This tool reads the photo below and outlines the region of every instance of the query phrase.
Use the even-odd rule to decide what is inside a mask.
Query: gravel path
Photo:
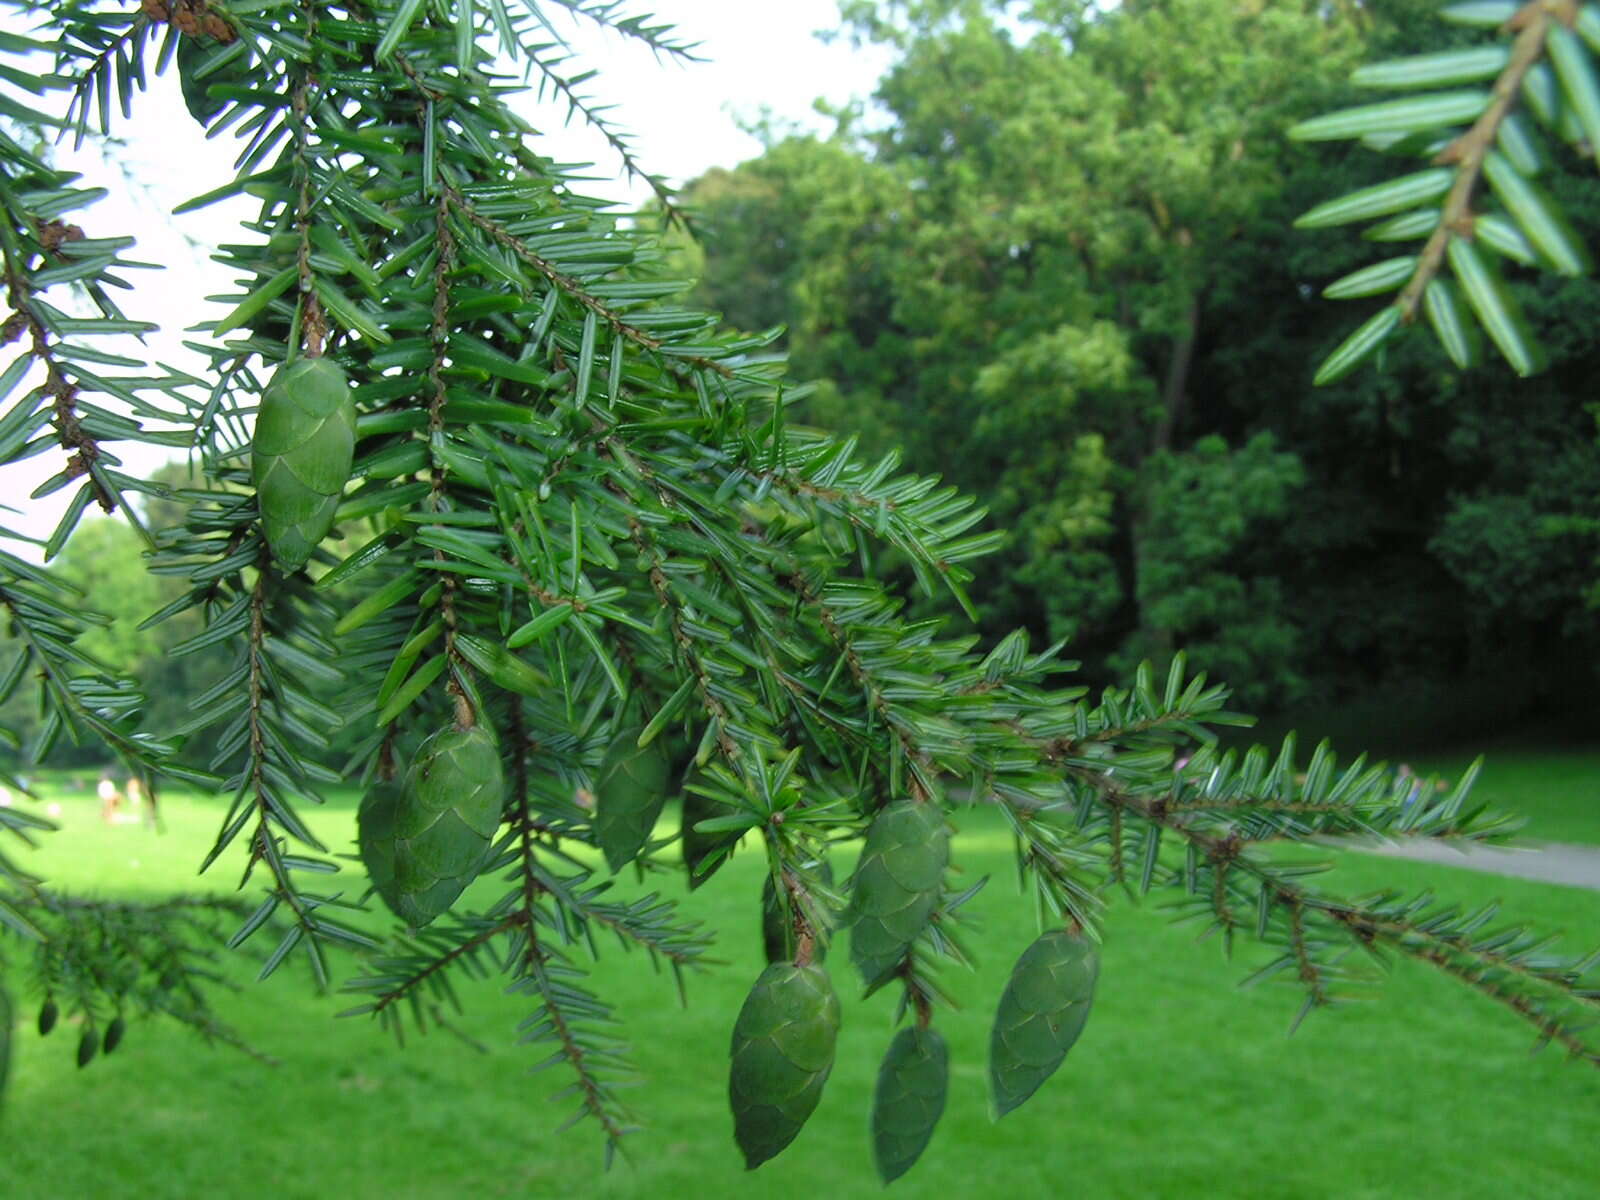
[[[1461,848],[1443,843],[1418,840],[1414,842],[1360,847],[1361,852],[1433,863],[1562,885],[1600,890],[1600,847],[1553,843],[1528,843],[1525,848],[1510,849],[1499,847],[1469,845]]]

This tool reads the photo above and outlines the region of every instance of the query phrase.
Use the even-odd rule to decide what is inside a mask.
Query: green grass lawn
[[[828,1197],[877,1195],[866,1134],[866,1105],[894,1006],[888,995],[861,1002],[841,960],[834,972],[846,1009],[836,1068],[819,1110],[790,1151],[752,1176],[741,1170],[724,1098],[728,1027],[757,968],[759,857],[745,853],[684,904],[723,931],[717,953],[730,964],[691,980],[688,1010],[643,958],[609,947],[598,974],[625,1018],[645,1080],[631,1097],[646,1127],[633,1141],[633,1160],[601,1176],[598,1136],[589,1124],[555,1133],[570,1107],[547,1100],[567,1079],[527,1070],[545,1051],[512,1046],[511,1027],[528,1009],[491,984],[469,989],[463,1029],[490,1047],[486,1055],[445,1034],[397,1046],[368,1020],[333,1020],[348,997],[312,997],[297,967],[224,1001],[240,1029],[283,1063],[275,1069],[203,1044],[175,1025],[134,1023],[122,1049],[78,1072],[70,1027],[44,1041],[25,1031],[0,1136],[0,1197],[370,1197]],[[1402,967],[1372,1002],[1312,1017],[1292,1039],[1284,1035],[1299,998],[1290,988],[1237,989],[1249,961],[1224,962],[1216,945],[1169,927],[1159,910],[1118,904],[1107,923],[1100,993],[1086,1033],[1062,1070],[1026,1107],[997,1124],[989,1121],[984,1070],[988,1021],[1009,965],[1034,934],[996,824],[968,814],[955,855],[969,877],[994,876],[973,905],[978,970],[949,977],[964,1010],[939,1017],[952,1051],[951,1103],[922,1163],[894,1188],[899,1196],[1268,1197],[1593,1197],[1600,1163],[1600,1072],[1527,1051],[1531,1035],[1505,1012],[1423,968]],[[232,859],[201,881],[193,869],[220,813],[213,804],[176,796],[166,800],[168,835],[100,824],[90,798],[65,806],[66,832],[31,861],[61,885],[109,893],[170,891],[175,881],[225,888],[234,882]],[[1352,855],[1336,875],[1352,891],[1398,881],[1475,902],[1498,895],[1511,912],[1600,942],[1600,894]],[[348,842],[353,815],[348,802],[320,814],[319,829],[335,846]]]

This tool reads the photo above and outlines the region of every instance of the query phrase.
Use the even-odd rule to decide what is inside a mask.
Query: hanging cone
[[[780,1152],[796,1137],[818,1103],[833,1062],[841,1010],[826,972],[821,967],[777,964],[767,967],[753,987],[740,1012],[733,1031],[729,1093],[735,1124],[735,1139],[745,1156],[747,1169],[753,1169]]]
[[[1019,957],[1000,1000],[991,1037],[990,1076],[997,1112],[1002,1116],[1024,1103],[1056,1069],[1081,1033],[1089,1014],[1098,972],[1098,953],[1087,937],[1064,930],[1052,930],[1041,936]]]
[[[346,375],[332,359],[300,358],[280,367],[261,396],[252,445],[252,470],[265,536],[280,567],[291,572],[303,566],[330,529],[353,463],[355,412]]]
[[[944,873],[949,862],[949,829],[938,806],[907,801],[894,802],[879,813],[870,826],[853,881],[849,919],[852,924],[851,955],[869,990],[879,985],[895,971],[937,907],[942,895]]]
[[[668,784],[669,764],[657,741],[641,749],[637,744],[640,728],[630,728],[617,733],[596,775],[596,801],[593,825],[595,837],[610,869],[615,872],[634,859],[648,840],[664,805]]]
[[[906,1027],[900,1030],[889,1046],[881,1066],[874,1095],[871,1126],[875,1161],[881,1178],[887,1185],[910,1169],[927,1146],[944,1109],[948,1085],[948,1053],[943,1037],[931,1028]]]
[[[468,730],[449,728],[433,735],[422,744],[399,790],[383,784],[370,791],[359,815],[361,857],[375,888],[394,912],[414,928],[425,926],[449,908],[481,871],[502,815],[505,787],[499,751],[488,729],[480,725]]]

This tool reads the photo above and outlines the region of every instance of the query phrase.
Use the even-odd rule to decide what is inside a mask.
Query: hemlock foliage
[[[996,1103],[1010,1109],[1046,1082],[1090,1014],[1098,913],[1116,894],[1158,891],[1182,918],[1258,950],[1255,978],[1292,984],[1303,1016],[1359,989],[1396,956],[1422,960],[1497,1002],[1573,1055],[1597,1064],[1595,956],[1559,954],[1541,934],[1423,896],[1334,897],[1275,843],[1372,837],[1495,839],[1513,826],[1469,802],[1470,776],[1441,793],[1322,747],[1220,751],[1214,730],[1244,721],[1182,657],[1093,697],[1068,679],[1075,665],[1017,632],[985,646],[960,621],[911,617],[880,564],[971,613],[1001,536],[957,489],[788,419],[806,389],[789,380],[772,332],[746,336],[686,306],[659,236],[621,221],[546,158],[505,99],[523,71],[579,114],[603,121],[545,17],[558,8],[676,57],[691,53],[666,29],[604,2],[319,5],[12,4],[34,30],[4,33],[11,121],[76,137],[129,120],[149,72],[178,69],[194,115],[240,147],[236,171],[193,203],[248,194],[261,209],[219,253],[240,281],[225,316],[196,328],[210,370],[194,377],[101,348],[100,337],[151,328],[114,299],[134,239],[94,224],[91,192],[10,135],[0,135],[0,230],[15,357],[1,367],[0,462],[53,454],[73,502],[43,551],[70,564],[73,531],[92,505],[128,518],[147,543],[145,568],[177,591],[149,619],[193,629],[172,652],[217,663],[177,723],[146,724],[146,701],[65,573],[0,549],[0,593],[11,649],[0,698],[37,689],[43,720],[6,748],[5,784],[64,740],[102,745],[152,790],[170,782],[218,792],[222,819],[205,868],[244,872],[242,898],[123,903],[66,896],[30,875],[22,845],[50,828],[28,805],[0,809],[8,844],[0,862],[0,1079],[18,1006],[84,1018],[80,1063],[115,1049],[130,1018],[163,1012],[227,1040],[210,1003],[208,955],[250,944],[268,975],[293,958],[395,1032],[441,1024],[461,982],[496,975],[528,1004],[518,1035],[567,1079],[575,1117],[594,1121],[610,1156],[633,1126],[620,1089],[631,1068],[617,1015],[586,979],[597,940],[614,936],[688,985],[712,942],[647,885],[685,855],[702,883],[736,850],[766,858],[768,943],[783,960],[762,971],[734,1026],[730,1095],[737,1138],[751,1166],[785,1148],[816,1104],[831,1067],[844,958],[822,953],[848,927],[862,984],[898,992],[922,1050],[892,1042],[872,1121],[884,1176],[907,1170],[943,1107],[940,972],[967,960],[948,829],[966,805],[994,806],[1009,818],[1025,895],[1044,931],[1013,972],[994,1024]],[[288,363],[324,358],[349,380],[356,441],[330,535],[296,568],[330,457],[304,395],[264,442],[251,431],[267,382]],[[1266,441],[1162,458],[1155,478],[1228,526],[1280,508],[1293,471]],[[1011,343],[986,379],[942,381],[998,398],[1064,354],[1141,396],[1113,327],[1019,329],[1000,311],[992,331]],[[1129,274],[1127,299],[1180,342],[1198,281],[1150,262]],[[358,858],[317,841],[301,815],[341,782],[366,788]],[[140,441],[191,449],[202,471],[171,485],[124,473],[115,446]],[[1221,602],[1203,572],[1186,586],[1153,572],[1150,591],[1178,607]],[[836,889],[826,851],[867,836],[855,876]],[[692,798],[693,830],[655,822],[667,790]],[[415,923],[375,936],[376,898]],[[1213,157],[1189,162],[1196,221]],[[302,485],[257,494],[251,480],[288,469]],[[1215,459],[1233,485],[1186,484]],[[499,888],[457,900],[471,877]]]

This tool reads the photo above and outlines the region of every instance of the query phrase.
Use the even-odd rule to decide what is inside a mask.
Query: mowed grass
[[[530,1074],[545,1050],[511,1045],[526,1003],[489,985],[465,985],[461,1028],[489,1048],[486,1055],[443,1033],[397,1046],[367,1019],[333,1019],[350,997],[313,997],[297,962],[258,986],[246,961],[231,969],[245,990],[222,1002],[244,1035],[282,1062],[270,1069],[164,1022],[135,1022],[122,1049],[79,1072],[72,1063],[77,1031],[65,1025],[45,1041],[24,1030],[0,1136],[0,1196],[37,1198],[358,1197],[846,1197],[879,1195],[865,1130],[871,1085],[891,1031],[892,997],[861,1001],[840,944],[833,974],[846,1010],[836,1066],[820,1108],[790,1151],[752,1175],[741,1170],[724,1097],[728,1028],[760,964],[756,915],[760,857],[744,852],[683,906],[721,931],[716,953],[728,963],[690,979],[688,1009],[643,957],[605,946],[598,984],[618,1006],[644,1078],[629,1097],[645,1124],[626,1161],[604,1176],[593,1124],[555,1132],[572,1105],[547,1098],[570,1081],[561,1068]],[[955,855],[966,877],[993,876],[972,906],[977,971],[948,976],[963,1010],[938,1017],[953,1054],[948,1112],[922,1163],[893,1189],[898,1196],[1097,1197],[1593,1197],[1600,1172],[1600,1072],[1547,1053],[1529,1058],[1530,1034],[1512,1015],[1424,967],[1402,965],[1371,1002],[1313,1016],[1291,1039],[1284,1034],[1300,998],[1291,987],[1237,988],[1252,959],[1244,948],[1232,963],[1153,907],[1118,903],[1108,917],[1099,996],[1085,1035],[1062,1070],[1027,1106],[998,1123],[990,1121],[984,1073],[989,1020],[1009,967],[1036,929],[1016,890],[1006,837],[988,814],[962,813]],[[54,883],[107,894],[165,894],[179,881],[226,889],[235,881],[236,857],[199,880],[192,873],[221,814],[215,803],[175,795],[165,801],[168,835],[100,824],[92,798],[65,803],[67,832],[31,859]],[[1600,943],[1600,894],[1351,855],[1330,881],[1355,892],[1387,883],[1432,887],[1470,903],[1500,896],[1510,912]],[[319,814],[315,825],[336,849],[349,846],[354,808],[348,800]],[[676,878],[663,874],[649,884],[678,895]],[[625,875],[620,892],[646,887]]]

